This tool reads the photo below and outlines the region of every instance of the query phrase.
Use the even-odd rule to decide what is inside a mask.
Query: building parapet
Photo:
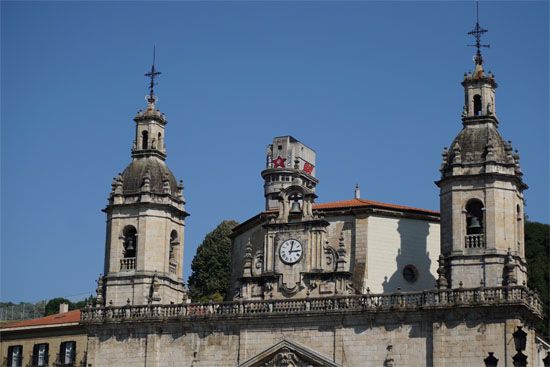
[[[492,287],[464,288],[437,290],[429,290],[418,292],[400,292],[389,294],[369,294],[300,299],[294,300],[271,300],[198,303],[157,305],[88,307],[81,311],[81,324],[91,324],[115,322],[129,322],[177,320],[204,318],[265,317],[271,315],[344,313],[364,312],[415,311],[427,309],[442,309],[456,307],[493,307],[514,305],[526,307],[538,317],[542,317],[542,304],[537,293],[524,286],[512,286],[508,287]]]

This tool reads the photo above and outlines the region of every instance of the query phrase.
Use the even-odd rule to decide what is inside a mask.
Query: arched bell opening
[[[480,95],[476,94],[473,98],[474,108],[474,116],[479,116],[481,115],[482,107],[482,100]]]
[[[177,272],[177,247],[179,244],[178,235],[176,230],[172,230],[170,234],[169,251],[169,270],[172,274]]]
[[[471,199],[467,204],[465,208],[466,224],[466,235],[465,248],[478,248],[485,247],[484,228],[484,205],[480,200],[476,199]]]
[[[142,149],[148,149],[148,135],[149,135],[147,131],[142,131]]]
[[[177,232],[176,230],[172,230],[170,235],[169,252],[169,257],[170,261],[176,260],[175,259],[176,255],[175,254],[176,251],[175,250],[176,247],[179,243],[178,239]]]
[[[290,195],[289,194],[289,199],[290,209],[289,213],[292,215],[297,215],[302,213],[303,207],[303,195],[300,193],[294,193]]]
[[[474,234],[483,234],[483,209],[484,207],[481,201],[473,199],[466,206],[467,235]]]
[[[123,231],[123,252],[124,258],[135,258],[137,251],[137,230],[132,226],[126,226]]]
[[[123,256],[120,260],[120,267],[121,271],[130,271],[136,269],[137,240],[137,229],[133,226],[129,225],[124,228],[122,234]]]

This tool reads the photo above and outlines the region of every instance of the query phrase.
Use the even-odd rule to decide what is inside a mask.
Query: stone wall
[[[438,265],[437,260],[440,253],[440,240],[439,223],[430,222],[425,220],[376,216],[368,217],[368,250],[367,254],[368,270],[365,282],[372,292],[379,293],[383,292],[388,293],[395,292],[399,288],[403,291],[411,291],[435,288],[436,275]],[[413,265],[418,271],[417,280],[412,282],[406,281],[402,274],[406,265]]]
[[[512,366],[512,357],[515,353],[512,333],[521,325],[527,333],[527,348],[524,353],[532,360],[538,358],[533,324],[540,317],[541,306],[537,296],[526,287],[437,290],[418,292],[305,299],[299,300],[247,301],[221,303],[95,308],[83,311],[82,322],[88,329],[88,366],[224,366],[254,367],[263,365],[280,354],[303,360],[313,366],[390,366],[408,366],[412,367],[481,366],[490,351],[506,365]]]
[[[135,367],[140,366],[240,366],[283,340],[301,346],[339,366],[384,366],[391,358],[396,366],[418,367],[423,366],[482,366],[484,358],[492,351],[503,363],[505,359],[512,366],[513,339],[511,334],[517,325],[524,323],[518,319],[507,319],[503,313],[484,318],[467,317],[465,321],[461,312],[436,312],[432,314],[423,312],[408,312],[380,313],[375,315],[353,314],[337,314],[304,318],[298,315],[283,317],[256,319],[241,319],[218,321],[205,319],[179,323],[121,324],[97,326],[90,327],[89,366],[107,366],[111,365]],[[534,331],[528,326],[528,356],[535,356]],[[124,355],[124,361],[119,360]]]

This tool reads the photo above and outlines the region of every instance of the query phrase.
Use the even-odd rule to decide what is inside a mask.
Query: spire
[[[161,111],[157,109],[155,105],[157,98],[154,94],[155,78],[162,74],[155,68],[156,49],[154,46],[153,55],[153,62],[150,71],[143,75],[150,79],[149,88],[149,93],[145,98],[147,102],[147,107],[145,111],[139,110],[134,119],[137,125],[136,136],[133,144],[132,153],[132,157],[141,157],[156,156],[163,160],[166,158],[166,150],[164,142],[164,127],[167,122],[165,115]]]
[[[495,92],[497,85],[494,76],[491,72],[485,75],[483,67],[483,58],[481,52],[481,47],[489,48],[490,44],[482,44],[481,40],[481,36],[489,31],[481,27],[479,23],[479,5],[476,1],[476,22],[474,28],[467,34],[474,37],[475,43],[467,46],[476,47],[476,54],[474,58],[475,66],[473,73],[469,72],[464,74],[464,78],[461,84],[464,87],[466,104],[463,106],[462,117],[463,124],[476,124],[482,121],[493,123],[498,126],[498,119],[496,118],[495,101]]]
[[[155,67],[156,50],[156,46],[154,46],[153,55],[153,60],[151,68],[151,70],[147,73],[143,75],[150,78],[149,91],[149,95],[147,99],[147,101],[151,104],[153,104],[156,100],[156,98],[154,94],[155,78],[161,74],[161,72],[157,71]]]
[[[483,63],[483,58],[481,54],[481,48],[486,47],[484,48],[489,48],[491,44],[481,44],[481,36],[489,30],[482,28],[479,24],[479,3],[480,2],[476,1],[476,23],[473,29],[467,34],[474,37],[476,41],[474,45],[467,45],[471,47],[476,47],[477,51],[476,50],[476,55],[474,59],[476,66],[476,72],[478,67],[482,70],[481,66]]]

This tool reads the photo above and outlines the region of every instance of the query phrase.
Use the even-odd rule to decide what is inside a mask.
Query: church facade
[[[494,75],[485,73],[479,46],[474,70],[463,78],[464,95],[463,128],[442,155],[440,187],[440,212],[362,199],[357,188],[353,198],[331,203],[317,203],[316,151],[291,136],[275,137],[267,149],[266,164],[263,170],[265,210],[236,227],[232,237],[232,265],[230,298],[227,302],[199,304],[189,300],[181,277],[186,213],[183,188],[166,165],[165,133],[166,117],[157,109],[152,82],[146,110],[137,114],[131,164],[113,180],[106,212],[107,219],[104,273],[98,281],[97,304],[82,311],[80,324],[87,330],[86,366],[232,366],[249,367],[272,366],[438,366],[497,366],[524,366],[537,358],[534,324],[541,316],[540,298],[527,287],[523,225],[525,188],[517,152],[501,136],[498,129]]]

